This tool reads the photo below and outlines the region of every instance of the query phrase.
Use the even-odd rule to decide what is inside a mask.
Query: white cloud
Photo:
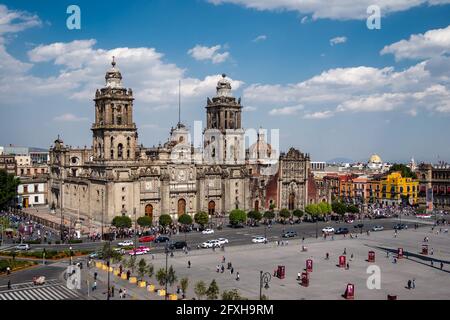
[[[75,115],[70,113],[66,113],[59,116],[54,117],[53,121],[64,122],[76,122],[87,121],[90,119],[83,117],[79,117]]]
[[[332,117],[335,114],[331,111],[327,110],[328,111],[322,111],[305,114],[303,118],[306,119],[324,119]]]
[[[383,0],[357,0],[359,1],[347,0],[334,1],[326,0],[237,0],[206,0],[212,4],[219,5],[225,3],[230,3],[258,10],[282,11],[280,10],[295,11],[304,14],[311,14],[313,19],[321,19],[325,18],[341,20],[362,20],[367,18],[367,8],[371,5],[377,5],[380,7],[382,14],[387,14],[395,12],[404,11],[422,5],[426,4],[431,6],[450,3],[450,0],[391,0],[387,1]]]
[[[409,40],[402,40],[384,47],[381,51],[381,55],[388,54],[394,54],[396,60],[409,59],[424,59],[439,56],[450,53],[450,25],[445,28],[430,30],[422,34],[414,34],[410,36]]]
[[[302,105],[298,105],[296,106],[290,106],[279,108],[275,108],[269,111],[269,114],[273,116],[286,115],[295,115],[299,113],[297,112],[303,109],[303,107]]]
[[[339,36],[341,37],[337,37],[330,39],[330,45],[333,46],[337,44],[341,44],[346,42],[347,40],[348,39],[344,36]]]
[[[264,41],[268,38],[267,37],[266,35],[260,35],[258,36],[251,41],[253,42],[257,42]]]
[[[195,47],[188,50],[188,54],[190,55],[195,59],[199,61],[206,60],[211,60],[213,64],[221,63],[228,59],[230,54],[226,51],[221,53],[217,52],[222,49],[222,45],[218,45],[210,47],[198,45],[195,46]]]
[[[24,30],[30,28],[42,25],[42,21],[40,20],[38,16],[22,11],[10,10],[4,5],[0,4],[0,36],[9,33],[16,33]]]
[[[245,106],[244,108],[243,106],[243,111],[246,112],[253,112],[257,110],[257,108],[253,106]]]

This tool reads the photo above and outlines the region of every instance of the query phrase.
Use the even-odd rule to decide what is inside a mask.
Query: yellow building
[[[419,185],[418,181],[411,178],[403,178],[400,172],[394,172],[389,174],[378,182],[372,180],[372,188],[376,189],[376,185],[379,184],[379,188],[380,192],[375,192],[375,197],[377,201],[386,204],[401,204],[403,199],[408,202],[406,204],[414,205],[418,203],[418,185]],[[377,197],[376,196],[377,193],[381,196]]]

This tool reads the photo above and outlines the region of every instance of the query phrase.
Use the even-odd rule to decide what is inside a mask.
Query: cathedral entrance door
[[[214,215],[215,213],[215,203],[214,201],[210,201],[208,205],[208,214],[210,215]]]
[[[259,209],[259,201],[257,200],[256,199],[254,207],[254,211],[257,211],[258,213]]]
[[[145,208],[145,216],[147,216],[151,218],[153,217],[153,206],[151,204],[147,204]]]
[[[292,192],[289,196],[288,209],[290,210],[294,210],[295,204],[295,194],[293,193]]]
[[[179,201],[178,199],[178,216],[182,216],[181,215],[186,213],[186,201],[184,199],[180,199]]]

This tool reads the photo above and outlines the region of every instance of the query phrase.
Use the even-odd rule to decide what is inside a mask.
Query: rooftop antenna
[[[179,80],[179,89],[178,110],[179,119],[178,123],[178,127],[180,127],[181,121],[181,80]]]

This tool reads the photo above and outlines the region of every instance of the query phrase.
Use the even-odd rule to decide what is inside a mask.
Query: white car
[[[118,245],[121,246],[133,246],[134,244],[132,240],[124,240],[126,241],[119,242]]]
[[[384,230],[384,227],[379,225],[377,225],[373,227],[372,230],[373,231],[380,231]]]
[[[258,237],[253,237],[252,242],[255,243],[264,243],[268,240],[266,238],[261,236],[256,236]]]
[[[202,234],[213,234],[214,232],[214,230],[212,229],[206,229],[202,231]]]
[[[201,246],[203,248],[209,248],[218,247],[220,246],[220,242],[217,240],[209,240],[207,241],[202,243]]]
[[[29,250],[30,248],[29,244],[20,244],[15,247],[17,250]]]
[[[327,233],[334,233],[335,231],[336,230],[332,227],[326,227],[322,229],[322,232]]]
[[[220,239],[216,239],[219,241],[220,245],[227,244],[229,243],[229,240],[225,238],[218,238]]]

